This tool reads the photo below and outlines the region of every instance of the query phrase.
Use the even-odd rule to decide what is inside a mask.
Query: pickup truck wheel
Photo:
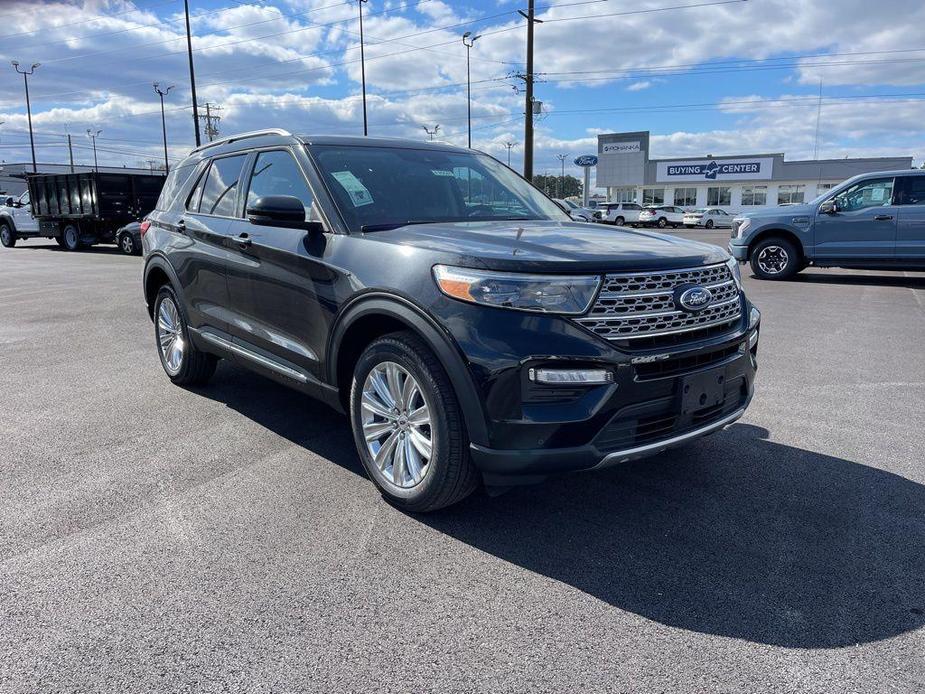
[[[62,248],[66,248],[65,243],[63,236],[58,236],[54,237],[54,239],[58,245]]]
[[[623,226],[625,222],[625,221],[624,217],[620,216],[619,216],[614,220],[614,224],[617,226]]]
[[[65,249],[71,251],[76,251],[81,247],[80,234],[78,227],[76,225],[68,224],[63,230],[61,234],[62,244]]]
[[[129,233],[123,233],[118,240],[119,249],[126,255],[134,255],[136,251],[133,236]]]
[[[154,308],[154,321],[155,337],[162,366],[173,383],[183,386],[205,384],[214,373],[217,363],[217,357],[197,349],[190,339],[184,310],[173,289],[168,285],[163,285],[157,295]]]
[[[661,229],[663,229],[667,227],[667,219],[663,217],[662,217],[658,219],[657,223],[657,227]]]
[[[413,333],[399,332],[381,337],[368,346],[356,364],[351,385],[350,402],[351,424],[358,453],[370,478],[389,502],[411,512],[431,511],[456,503],[471,493],[477,486],[478,478],[468,452],[468,437],[456,395],[440,362],[426,344]]]
[[[17,239],[9,224],[4,222],[5,223],[0,223],[0,242],[4,247],[11,248],[15,246]]]
[[[768,280],[781,280],[788,279],[801,270],[802,255],[791,241],[781,238],[773,237],[762,240],[752,249],[750,263],[756,278]]]

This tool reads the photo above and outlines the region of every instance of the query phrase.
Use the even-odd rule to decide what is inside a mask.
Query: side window
[[[208,173],[208,166],[201,173],[195,185],[190,193],[185,206],[188,211],[194,212],[198,211],[202,192],[206,177]]]
[[[177,167],[170,171],[166,178],[157,202],[155,206],[156,210],[166,210],[171,207],[177,194],[187,181],[195,169],[195,166],[191,166]]]
[[[30,195],[28,191],[25,191],[20,198],[20,202],[24,207],[30,205]]]
[[[290,152],[279,150],[259,152],[256,160],[247,193],[246,204],[249,208],[260,197],[275,195],[293,196],[299,199],[309,214],[313,201],[313,197],[302,173]]]
[[[198,211],[202,214],[231,217],[236,215],[235,198],[239,178],[246,155],[237,155],[213,160],[205,179]]]
[[[881,179],[871,179],[857,183],[841,193],[837,197],[839,208],[844,211],[855,211],[867,208],[887,206],[892,204],[893,178],[885,178]]]
[[[899,204],[908,205],[925,205],[925,176],[910,176],[902,178],[902,198]]]

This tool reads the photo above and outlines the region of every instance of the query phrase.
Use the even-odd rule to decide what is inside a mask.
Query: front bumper
[[[520,354],[518,359],[493,360],[484,371],[478,368],[479,356],[469,353],[469,367],[474,369],[490,438],[470,444],[471,457],[489,485],[526,484],[556,473],[592,469],[651,455],[722,429],[740,417],[750,403],[756,369],[760,314],[749,324],[752,305],[743,299],[743,321],[736,330],[700,342],[624,352],[578,328],[566,331],[562,326],[541,325],[546,319],[531,318],[535,325],[510,326],[505,343]],[[609,368],[613,373],[613,383],[576,388],[550,386],[542,390],[529,382],[526,373],[534,367]],[[705,405],[692,407],[682,391],[707,376],[723,384]],[[554,350],[555,357],[536,353],[537,345]],[[527,332],[523,346],[510,339]],[[530,328],[541,330],[545,337],[529,333]]]
[[[737,245],[730,242],[727,246],[729,253],[737,260],[741,262],[746,262],[749,258],[749,250],[748,246],[742,245]]]

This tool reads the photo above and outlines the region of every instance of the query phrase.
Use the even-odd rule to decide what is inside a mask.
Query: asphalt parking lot
[[[427,516],[408,516],[383,503],[356,460],[346,420],[301,395],[225,363],[205,390],[172,387],[160,368],[140,289],[141,260],[105,246],[73,255],[41,241],[0,250],[0,412],[0,691],[543,692],[902,692],[925,691],[925,273],[882,273],[811,269],[790,283],[745,282],[763,317],[757,394],[743,421],[683,449],[595,474],[571,475],[491,499],[480,493],[450,510]],[[726,233],[679,233],[724,244]]]

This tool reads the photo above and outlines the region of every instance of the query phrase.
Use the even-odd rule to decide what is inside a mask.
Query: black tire
[[[466,428],[455,392],[441,363],[423,340],[409,332],[398,332],[383,336],[368,345],[355,366],[350,395],[351,426],[358,453],[369,477],[388,501],[410,512],[424,512],[436,510],[457,503],[476,489],[479,479],[468,452],[469,443]],[[375,368],[387,362],[395,363],[415,380],[430,414],[428,427],[432,446],[421,480],[409,487],[400,486],[387,476],[386,468],[377,466],[369,449],[363,427],[363,391],[367,378]],[[392,434],[384,432],[379,446],[386,447]]]
[[[54,237],[54,239],[59,246],[60,247],[66,249],[65,241],[64,240],[63,236],[58,236]]]
[[[663,217],[662,217],[658,219],[657,224],[656,224],[658,228],[663,229],[667,227],[667,219]]]
[[[799,249],[789,240],[779,237],[770,237],[761,240],[751,249],[750,262],[754,274],[757,278],[765,280],[785,280],[791,278],[802,269],[803,257]]]
[[[129,255],[135,255],[137,251],[133,236],[129,233],[124,233],[119,235],[117,242],[118,246],[122,253]]]
[[[82,246],[79,228],[73,224],[68,224],[62,229],[60,237],[61,241],[59,242],[66,250],[71,251],[79,250]]]
[[[154,333],[157,350],[164,371],[174,384],[182,386],[203,385],[211,378],[216,369],[218,358],[214,355],[203,352],[196,348],[189,337],[188,322],[185,308],[170,285],[164,285],[158,291],[154,306]],[[159,321],[162,305],[166,301],[170,301],[176,309],[179,318],[178,327],[183,344],[178,369],[169,368],[164,352],[161,347]]]
[[[17,239],[12,227],[9,223],[3,221],[0,225],[0,241],[3,247],[10,248],[15,246]]]
[[[619,216],[614,220],[614,224],[617,226],[622,226],[625,224],[625,220],[623,216]]]
[[[709,230],[713,229],[714,228],[714,224],[713,220],[708,220],[705,224],[705,228]]]

